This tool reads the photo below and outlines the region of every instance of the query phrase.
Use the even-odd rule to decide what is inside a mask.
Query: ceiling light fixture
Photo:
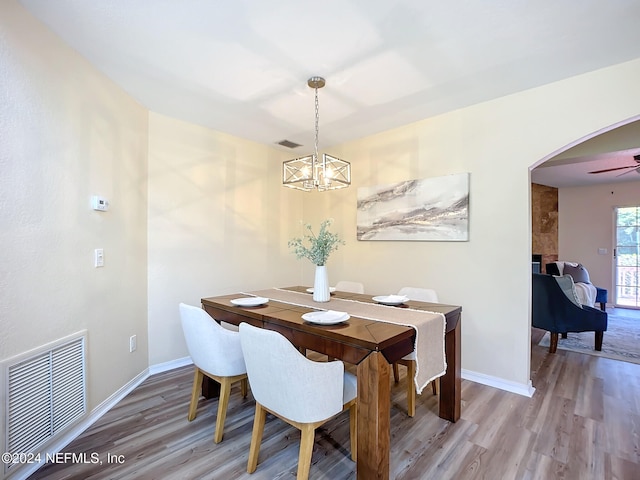
[[[315,89],[315,145],[313,154],[283,162],[283,185],[292,188],[305,191],[317,190],[324,191],[348,187],[351,182],[351,172],[350,163],[327,154],[323,154],[321,162],[318,156],[319,112],[318,89],[325,86],[325,78],[315,76],[308,79],[308,86]]]

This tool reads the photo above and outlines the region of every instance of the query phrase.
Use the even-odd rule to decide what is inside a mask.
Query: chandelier
[[[319,110],[318,89],[325,86],[325,78],[315,76],[308,79],[308,86],[315,89],[315,141],[313,154],[283,162],[283,185],[292,188],[305,191],[317,190],[321,191],[332,190],[347,187],[351,184],[351,174],[350,163],[327,154],[323,154],[321,161],[318,156]]]

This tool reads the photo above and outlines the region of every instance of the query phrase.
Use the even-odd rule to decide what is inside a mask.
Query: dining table
[[[216,321],[237,325],[244,322],[281,333],[302,351],[311,350],[356,366],[358,399],[357,404],[357,452],[356,475],[359,480],[389,479],[390,425],[390,389],[392,364],[413,351],[416,338],[416,329],[410,326],[374,320],[351,315],[347,322],[334,325],[318,325],[303,320],[302,315],[317,310],[331,310],[332,300],[350,300],[354,306],[377,303],[371,295],[336,291],[331,294],[330,302],[319,303],[313,308],[292,302],[273,300],[254,306],[239,306],[233,301],[253,294],[249,292],[240,292],[201,299],[202,307]],[[391,313],[406,309],[441,314],[444,318],[444,357],[446,361],[446,370],[439,380],[440,384],[438,413],[441,418],[454,422],[460,418],[461,398],[461,306],[407,300],[393,307]],[[312,299],[307,286],[290,286],[277,289],[291,292],[306,293]],[[342,302],[341,306],[349,313],[349,302]]]

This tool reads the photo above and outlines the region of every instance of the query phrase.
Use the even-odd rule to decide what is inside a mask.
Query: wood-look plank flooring
[[[390,478],[395,479],[545,479],[583,480],[588,479],[640,479],[640,365],[560,350],[554,355],[536,344],[540,334],[534,331],[532,338],[532,378],[536,393],[530,398],[464,380],[462,384],[462,415],[458,423],[452,424],[437,417],[437,399],[428,389],[417,399],[415,418],[406,416],[405,378],[392,387]],[[245,473],[254,412],[252,396],[242,399],[238,385],[233,387],[222,444],[213,444],[217,399],[200,400],[197,418],[192,422],[186,421],[192,378],[192,367],[185,367],[150,377],[78,438],[65,448],[65,452],[98,453],[103,465],[79,464],[45,465],[29,479],[270,479],[295,478],[300,435],[299,431],[268,415],[256,473]],[[348,414],[344,413],[317,430],[310,479],[355,479],[355,465],[349,458]],[[125,462],[107,464],[107,454],[121,455]]]

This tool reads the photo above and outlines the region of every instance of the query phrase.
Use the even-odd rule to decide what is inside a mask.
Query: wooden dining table
[[[205,298],[201,300],[204,309],[217,321],[238,325],[243,322],[280,332],[298,348],[312,350],[355,365],[358,380],[357,461],[356,470],[358,480],[389,479],[391,365],[414,350],[415,328],[402,325],[360,318],[352,316],[345,324],[328,326],[311,324],[300,318],[303,314],[314,310],[310,308],[277,301],[254,307],[237,307],[230,300],[247,295],[236,293],[227,295]],[[447,367],[446,372],[440,379],[439,416],[452,422],[460,418],[461,392],[461,357],[460,353],[461,306],[414,301],[408,301],[396,308],[409,308],[444,314],[446,324],[444,342]],[[331,297],[369,303],[376,303],[370,295],[336,291]],[[294,286],[283,289],[306,293],[306,287]]]

